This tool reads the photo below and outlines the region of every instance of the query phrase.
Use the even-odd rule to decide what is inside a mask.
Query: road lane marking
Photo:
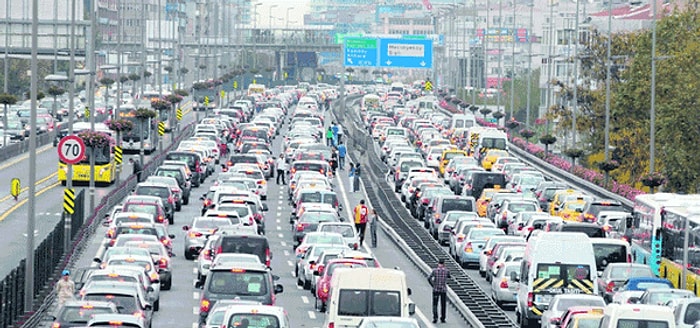
[[[192,324],[192,328],[199,328],[199,324],[197,322],[193,322]]]
[[[193,314],[195,315],[199,315],[199,309],[196,305],[194,308],[193,306]]]
[[[16,159],[6,163],[4,163],[0,166],[0,170],[3,170],[20,162],[25,160],[28,159],[29,155],[28,153],[23,153],[25,154],[21,155]],[[51,145],[46,145],[38,149],[37,150],[36,154],[39,154],[53,148],[53,147],[52,143]]]
[[[278,230],[281,230],[281,226],[276,226],[277,231]]]
[[[280,242],[281,246],[286,247],[287,247],[287,243],[283,241]]]
[[[193,274],[197,274],[198,272],[198,271],[197,267],[193,267],[192,270],[193,268]]]
[[[199,292],[193,292],[193,299],[196,300],[200,298]]]
[[[283,252],[285,255],[286,256],[290,256],[290,252],[288,250],[284,250]]]
[[[433,324],[432,323],[418,307],[416,307],[416,314],[419,318],[422,323],[428,328],[432,328],[436,326]]]
[[[308,315],[310,319],[314,320],[316,319],[316,315],[314,311],[308,311]]]
[[[290,267],[294,265],[293,264],[291,260],[290,262],[288,259],[287,263],[289,267],[290,265]]]
[[[278,236],[279,238],[283,238],[285,236],[281,233],[279,233]]]
[[[309,304],[309,300],[307,296],[301,296],[302,300],[304,304]]]
[[[35,185],[38,185],[44,182],[45,182],[51,178],[57,176],[57,172],[54,172],[54,173],[41,179],[37,181],[36,181]],[[6,196],[0,199],[0,202],[4,202],[12,198],[11,194]],[[21,196],[21,193],[25,193],[29,188],[27,187],[25,187],[21,189],[20,194]]]
[[[4,221],[7,217],[23,205],[28,202],[28,198],[27,198],[18,202],[7,210],[6,212],[1,215],[0,216],[0,222]],[[39,196],[49,190],[61,184],[60,182],[55,182],[55,183],[44,188],[36,192],[36,193],[35,197]]]

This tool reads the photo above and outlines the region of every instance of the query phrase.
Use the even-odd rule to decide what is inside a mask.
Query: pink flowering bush
[[[128,131],[132,130],[134,126],[133,122],[130,121],[125,119],[119,119],[115,120],[109,120],[105,122],[105,123],[109,129],[118,132]]]

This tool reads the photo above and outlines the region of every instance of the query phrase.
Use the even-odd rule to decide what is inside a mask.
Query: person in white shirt
[[[277,175],[276,182],[279,186],[280,182],[280,177],[282,180],[282,184],[286,186],[285,178],[285,174],[287,170],[287,164],[283,154],[279,154],[281,155],[276,159],[275,164]]]

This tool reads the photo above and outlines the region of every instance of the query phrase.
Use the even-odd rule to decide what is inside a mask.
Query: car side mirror
[[[51,315],[47,315],[47,319],[49,319],[51,321],[55,321],[57,318],[55,316]]]
[[[199,198],[199,199],[203,201],[205,200],[205,196],[204,195]]]
[[[561,326],[561,318],[554,318],[550,319],[550,324],[554,325],[558,327],[560,324]]]
[[[147,289],[147,292],[152,293],[150,292],[154,292],[154,288],[151,286],[150,285]]]
[[[262,211],[265,212],[269,210],[269,208],[267,204],[268,203],[262,203]]]
[[[197,280],[194,284],[194,288],[201,289],[203,286],[202,282],[199,280]]]
[[[313,273],[314,276],[319,276],[321,275],[319,271],[320,270],[314,270]]]
[[[345,222],[346,221],[345,218],[341,217],[339,218],[340,222]]]
[[[187,231],[191,229],[190,228],[188,225],[184,225],[182,228],[183,231]]]
[[[147,311],[151,311],[153,308],[151,304],[146,304],[144,307],[145,310]]]
[[[173,234],[169,234],[168,236],[170,239],[174,239],[177,237]]]
[[[407,292],[408,296],[411,296],[412,294],[412,289],[411,288],[407,288]]]
[[[93,260],[94,263],[98,263],[98,264],[102,263],[102,259],[98,257],[94,257]]]
[[[416,307],[415,303],[409,303],[408,305],[408,309],[409,315],[414,315],[416,311]]]
[[[276,281],[280,279],[280,276],[274,275],[272,275],[273,282],[274,281]]]
[[[274,291],[275,294],[283,293],[284,289],[283,285],[279,284],[275,284]]]

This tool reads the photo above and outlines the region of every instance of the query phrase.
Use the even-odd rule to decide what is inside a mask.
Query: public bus
[[[161,93],[157,90],[152,90],[148,91],[144,91],[142,99],[148,102],[150,107],[150,103],[156,100],[162,99],[166,99],[171,93],[169,91],[163,90]],[[166,110],[158,112],[158,122],[165,122],[165,131],[167,132],[171,131],[171,121],[170,116],[173,114],[171,110]]]
[[[684,195],[665,193],[636,195],[633,210],[633,220],[631,230],[624,235],[630,236],[632,240],[631,244],[632,254],[635,262],[649,265],[654,273],[671,281],[679,289],[683,254],[683,243],[685,224],[687,218],[691,227],[689,231],[689,263],[691,271],[698,272],[700,268],[700,248],[695,248],[696,243],[700,247],[700,231],[694,227],[700,226],[700,216],[696,217],[689,214],[689,209],[700,200],[700,194]],[[689,276],[687,288],[698,292],[694,284],[696,275],[692,273],[693,279]]]
[[[143,148],[146,154],[155,151],[158,143],[157,118],[150,118],[142,124],[140,119],[135,116],[136,112],[136,109],[126,110],[123,108],[118,114],[120,119],[127,119],[133,123],[133,129],[127,132],[122,133],[122,142],[121,146],[124,151],[137,152],[141,149],[141,141],[143,138]]]
[[[248,85],[248,91],[247,91],[249,96],[255,94],[264,94],[266,90],[266,86],[262,84],[258,84],[252,83]]]
[[[110,139],[110,145],[101,149],[96,149],[95,153],[94,180],[96,184],[108,185],[113,183],[116,178],[116,165],[114,157],[113,148],[115,143],[113,137],[113,131],[109,130],[107,126],[103,123],[95,123],[94,131],[106,134]],[[91,155],[88,149],[84,158],[77,164],[72,165],[72,181],[80,183],[84,182],[86,183],[90,181],[90,157]],[[67,172],[67,165],[59,160],[57,175],[59,181],[66,186]],[[84,122],[78,122],[73,124],[73,130],[76,135],[83,131],[91,131],[90,123]]]

